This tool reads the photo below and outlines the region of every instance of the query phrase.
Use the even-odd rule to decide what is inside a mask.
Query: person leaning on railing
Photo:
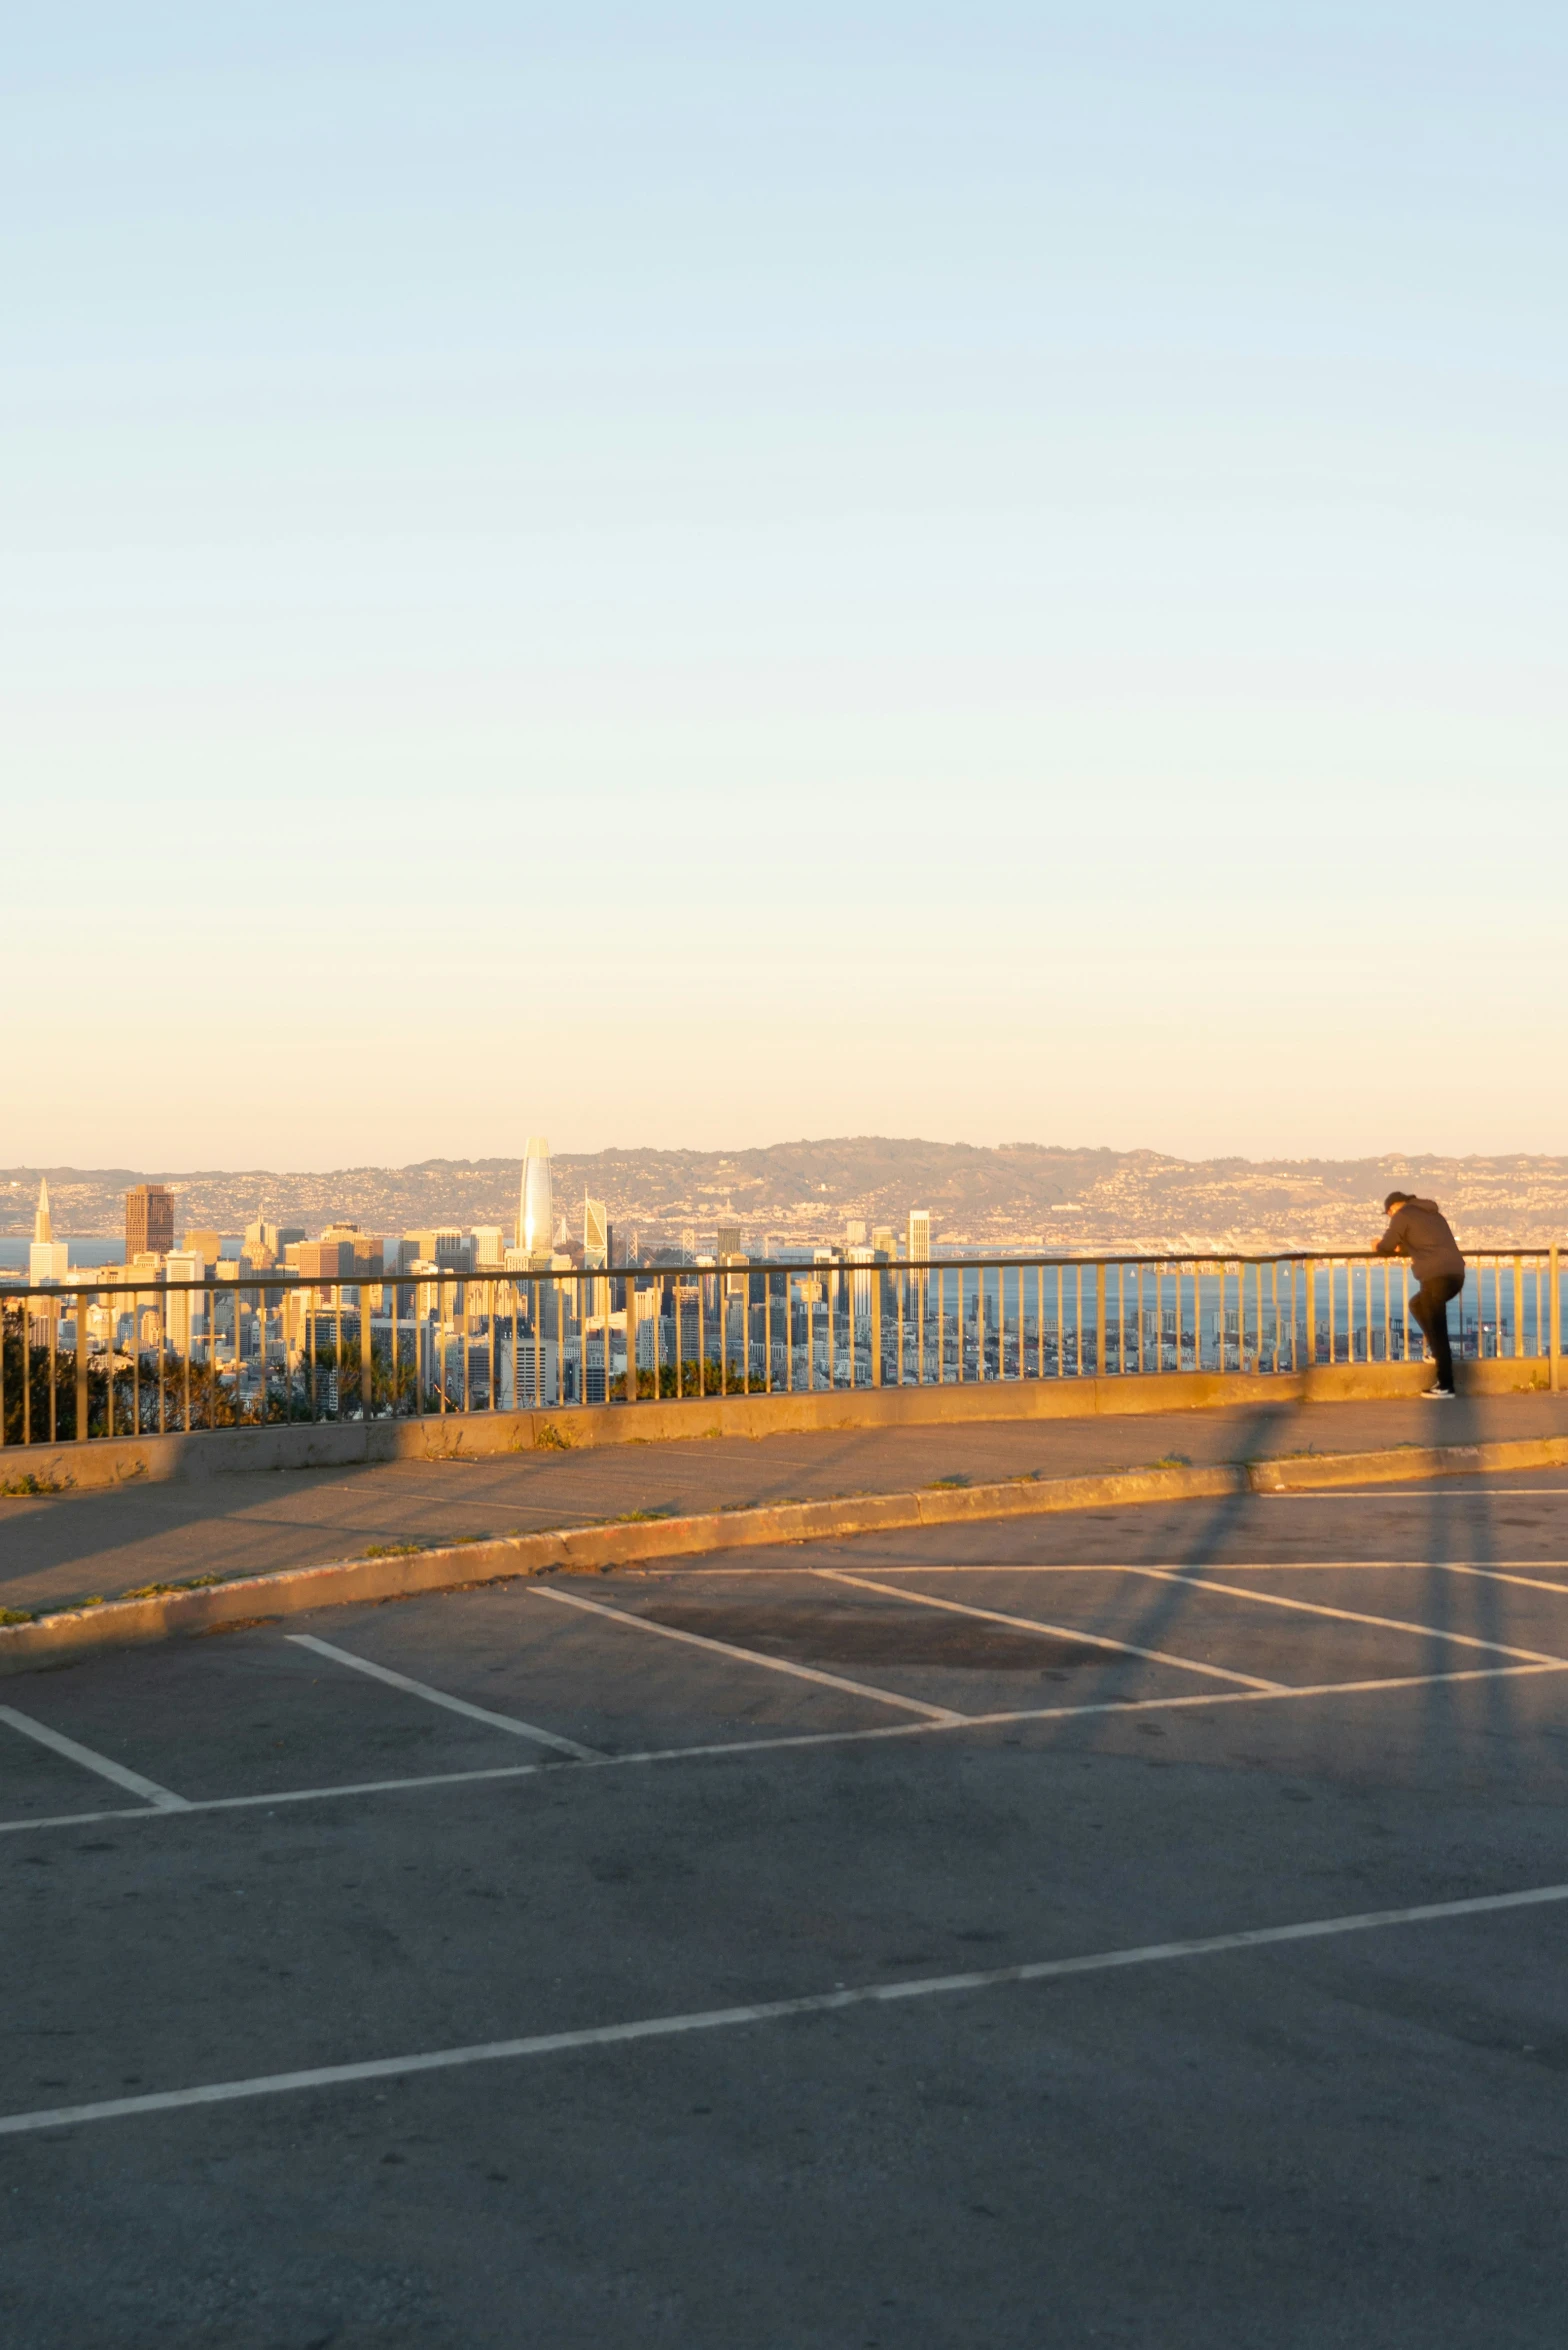
[[[1453,1362],[1448,1325],[1448,1303],[1464,1289],[1465,1262],[1449,1225],[1434,1201],[1395,1190],[1383,1202],[1389,1222],[1375,1249],[1380,1256],[1409,1256],[1418,1285],[1409,1307],[1421,1328],[1434,1357],[1436,1372],[1435,1384],[1425,1392],[1428,1400],[1451,1399],[1455,1394]]]

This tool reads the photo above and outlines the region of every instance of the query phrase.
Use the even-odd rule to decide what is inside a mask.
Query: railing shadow
[[[1564,1578],[1560,1632],[1527,1637],[1517,1630],[1508,1583],[1488,1578],[1530,1565],[1508,1560],[1506,1494],[1436,1485],[1431,1490],[1386,1489],[1386,1511],[1409,1512],[1410,1535],[1375,1546],[1363,1513],[1381,1501],[1343,1498],[1340,1508],[1358,1513],[1347,1532],[1332,1489],[1311,1498],[1238,1493],[1182,1507],[1176,1540],[1167,1514],[1129,1532],[1124,1564],[1159,1568],[1172,1579],[1137,1583],[1141,1602],[1129,1618],[1124,1599],[1092,1627],[1170,1654],[1204,1655],[1191,1636],[1211,1595],[1183,1585],[1183,1577],[1253,1565],[1289,1568],[1262,1514],[1299,1508],[1335,1510],[1335,1538],[1316,1541],[1300,1564],[1315,1569],[1342,1559],[1347,1568],[1367,1572],[1365,1594],[1333,1600],[1351,1610],[1496,1646],[1488,1650],[1433,1637],[1424,1660],[1413,1655],[1407,1667],[1358,1673],[1352,1661],[1355,1627],[1346,1624],[1346,1661],[1333,1678],[1346,1681],[1412,1678],[1421,1716],[1420,1748],[1432,1755],[1483,1754],[1488,1789],[1538,1787],[1543,1766],[1538,1726],[1543,1686],[1558,1684],[1556,1673],[1506,1670],[1525,1661],[1498,1652],[1517,1648],[1568,1662],[1568,1578]],[[1339,1715],[1308,1710],[1335,1706],[1327,1696],[1282,1701],[1301,1716],[1289,1740],[1289,1771],[1334,1760],[1343,1725]],[[1118,1736],[1113,1715],[1063,1724],[1053,1743],[1107,1749]],[[1260,1607],[1258,1616],[1274,1616],[1283,1665],[1288,1662],[1291,1616]],[[1546,1774],[1555,1785],[1568,1769],[1567,1724]],[[1444,1441],[1464,1441],[1468,1432],[1445,1407]],[[1278,1414],[1250,1422],[1249,1443],[1278,1428]],[[1388,1576],[1373,1582],[1379,1564],[1398,1577],[1391,1592]],[[1319,1629],[1328,1619],[1306,1615],[1296,1621]],[[1368,1691],[1353,1702],[1376,1705],[1379,1693]],[[1295,1586],[1290,1596],[1313,1598],[1311,1587]],[[1568,1705],[1567,1671],[1561,1678],[1561,1702]]]

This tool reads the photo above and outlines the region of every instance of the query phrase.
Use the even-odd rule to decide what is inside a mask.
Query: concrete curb
[[[1252,1488],[1261,1493],[1304,1491],[1352,1484],[1405,1482],[1416,1478],[1568,1466],[1568,1437],[1500,1439],[1459,1446],[1405,1447],[1359,1454],[1283,1456],[1250,1463]]]
[[[1292,1456],[1242,1464],[1172,1465],[1055,1480],[1031,1479],[593,1525],[379,1557],[365,1557],[198,1586],[178,1586],[0,1627],[0,1676],[47,1662],[316,1610],[541,1574],[580,1572],[743,1549],[1119,1505],[1272,1494],[1511,1469],[1568,1467],[1568,1438],[1554,1437],[1344,1454]]]

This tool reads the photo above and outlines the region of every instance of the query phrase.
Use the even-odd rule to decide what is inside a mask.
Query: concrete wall
[[[0,1487],[29,1474],[47,1484],[101,1487],[134,1480],[197,1481],[222,1474],[351,1465],[405,1459],[479,1458],[512,1452],[857,1428],[868,1429],[1295,1405],[1405,1397],[1430,1384],[1430,1365],[1397,1363],[1322,1366],[1297,1374],[1264,1375],[1199,1373],[1009,1382],[784,1396],[759,1396],[430,1417],[411,1420],[284,1425],[0,1450]],[[1544,1359],[1459,1363],[1460,1392],[1491,1395],[1546,1389],[1550,1370]]]

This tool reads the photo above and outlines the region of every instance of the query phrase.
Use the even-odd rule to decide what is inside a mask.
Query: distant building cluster
[[[579,1236],[570,1233],[566,1214],[556,1217],[547,1137],[530,1138],[522,1169],[514,1231],[498,1225],[437,1226],[391,1235],[366,1233],[356,1220],[335,1219],[313,1237],[304,1227],[271,1223],[262,1209],[236,1239],[214,1228],[187,1226],[176,1235],[176,1194],[161,1183],[138,1184],[124,1194],[124,1261],[94,1266],[93,1281],[113,1285],[245,1280],[263,1273],[307,1283],[376,1280],[402,1274],[597,1271],[631,1265],[643,1270],[666,1265],[723,1266],[809,1256],[814,1263],[922,1263],[932,1260],[931,1216],[924,1208],[909,1211],[904,1234],[851,1217],[845,1223],[842,1243],[803,1250],[765,1231],[753,1247],[740,1221],[721,1215],[706,1249],[707,1234],[694,1225],[681,1228],[679,1246],[642,1249],[634,1233],[620,1248],[608,1204],[584,1195]],[[47,1179],[39,1187],[26,1279],[30,1286],[65,1285],[70,1281],[69,1244],[54,1237]]]
[[[333,1385],[368,1334],[374,1362],[468,1401],[492,1395],[497,1404],[601,1399],[629,1365],[658,1377],[671,1364],[734,1356],[742,1374],[761,1348],[782,1356],[813,1347],[820,1322],[870,1331],[881,1296],[879,1269],[930,1256],[930,1213],[912,1210],[904,1233],[849,1218],[840,1243],[782,1250],[771,1233],[752,1248],[740,1220],[722,1214],[711,1233],[688,1226],[677,1249],[641,1250],[637,1233],[619,1237],[606,1200],[583,1196],[577,1231],[556,1211],[548,1140],[531,1137],[519,1179],[515,1225],[435,1226],[388,1236],[339,1218],[315,1234],[256,1215],[238,1238],[191,1224],[176,1232],[177,1194],[161,1183],[138,1184],[124,1195],[124,1261],[71,1270],[67,1243],[54,1240],[47,1182],[40,1183],[28,1264],[29,1318],[34,1343],[75,1346],[78,1298],[85,1302],[90,1353],[131,1363],[149,1353],[207,1362],[248,1401],[272,1381],[320,1377]],[[753,1270],[762,1262],[788,1265],[782,1278]]]

